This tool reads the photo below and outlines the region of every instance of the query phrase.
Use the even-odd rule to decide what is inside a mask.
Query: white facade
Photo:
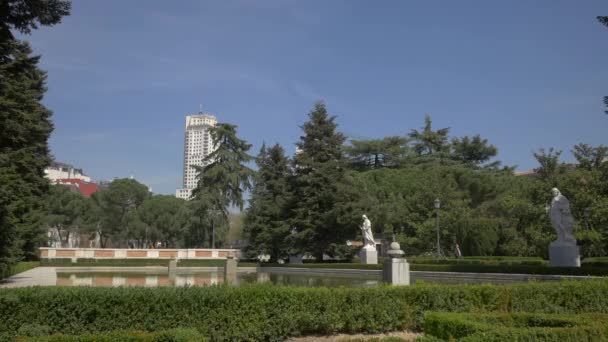
[[[83,173],[82,169],[75,169],[72,165],[54,162],[49,166],[44,169],[45,177],[55,183],[60,179],[77,179],[81,180],[85,182],[91,182],[91,178]]]
[[[196,170],[191,166],[205,166],[203,161],[215,148],[209,130],[210,127],[214,127],[217,123],[216,117],[210,114],[199,113],[198,115],[191,115],[186,117],[185,137],[184,148],[183,179],[182,188],[176,190],[176,197],[180,198],[189,199],[192,191],[197,185],[196,174]]]

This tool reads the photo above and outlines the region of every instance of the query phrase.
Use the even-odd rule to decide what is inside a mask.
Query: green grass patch
[[[8,337],[17,336],[25,324],[43,326],[52,334],[97,334],[110,329],[121,330],[159,331],[181,328],[196,329],[212,340],[250,340],[279,341],[291,336],[343,333],[375,333],[420,328],[426,311],[457,312],[522,312],[563,314],[608,313],[608,280],[572,281],[495,286],[491,285],[417,285],[405,287],[341,288],[276,286],[267,284],[244,285],[237,287],[225,286],[170,288],[123,287],[119,288],[69,287],[39,287],[8,289],[0,289],[0,336]]]

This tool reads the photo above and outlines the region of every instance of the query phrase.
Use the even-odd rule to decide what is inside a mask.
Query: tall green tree
[[[90,215],[88,219],[91,229],[99,234],[103,247],[109,238],[114,246],[119,245],[121,240],[126,241],[130,239],[137,238],[136,233],[141,226],[140,222],[134,220],[134,211],[140,206],[150,197],[150,193],[147,187],[133,179],[114,179],[107,188],[92,195],[92,207]]]
[[[312,253],[318,260],[322,259],[324,253],[330,254],[345,244],[346,240],[353,238],[358,230],[357,226],[361,223],[361,212],[355,213],[352,205],[355,201],[356,196],[352,184],[352,180],[346,169],[346,161],[343,151],[344,135],[337,131],[337,125],[334,117],[329,115],[323,102],[318,102],[308,116],[308,120],[302,127],[304,133],[297,144],[299,150],[294,159],[294,169],[295,175],[293,185],[295,202],[292,220],[293,233],[290,237],[294,252],[305,252]]]
[[[39,57],[34,57],[28,44],[14,39],[11,29],[27,34],[39,25],[54,25],[69,12],[69,2],[57,0],[40,1],[32,0],[5,0],[0,3],[0,133],[0,203],[0,271],[11,263],[22,257],[35,257],[37,253],[36,248],[43,238],[40,224],[43,217],[42,198],[48,191],[48,183],[44,178],[43,170],[50,162],[47,141],[53,127],[50,121],[51,112],[40,103],[45,92],[46,74],[38,68]]]
[[[21,256],[23,252],[30,257],[36,254],[35,248],[42,232],[39,224],[42,217],[42,198],[48,190],[49,183],[44,177],[44,169],[50,162],[47,140],[53,128],[50,118],[51,112],[40,103],[46,89],[45,84],[46,74],[36,67],[40,58],[31,56],[31,50],[26,42],[6,41],[0,44],[0,114],[0,145],[0,204],[1,208],[0,229],[0,264],[5,263]]]
[[[497,155],[498,151],[494,145],[489,144],[487,139],[482,139],[479,134],[472,137],[466,136],[462,138],[452,138],[452,151],[451,153],[453,158],[464,163],[478,167]]]
[[[205,166],[193,166],[197,172],[197,186],[192,193],[192,207],[198,220],[193,223],[198,236],[205,236],[211,233],[211,247],[215,249],[216,228],[222,227],[226,230],[229,214],[229,207],[233,206],[242,210],[244,205],[243,194],[251,188],[251,179],[255,173],[245,164],[254,158],[247,154],[252,145],[237,137],[237,126],[225,123],[221,123],[209,129],[216,150],[207,156],[204,161]]]
[[[262,254],[270,254],[272,260],[277,260],[288,256],[287,238],[290,233],[289,219],[291,206],[293,202],[293,197],[290,185],[291,172],[288,159],[285,155],[284,150],[278,143],[268,149],[263,145],[256,159],[258,170],[254,179],[254,184],[251,194],[250,204],[245,216],[244,233],[249,242],[248,254],[252,257]]]
[[[595,147],[585,144],[581,143],[574,146],[572,152],[578,163],[578,167],[581,168],[588,169],[586,170],[599,169],[603,164],[608,162],[608,147],[602,145]]]
[[[450,128],[444,128],[433,130],[431,117],[427,114],[425,117],[425,126],[420,130],[412,129],[409,134],[409,138],[413,141],[413,148],[416,153],[421,156],[430,156],[436,154],[448,152],[449,148],[448,136]]]
[[[560,157],[563,151],[554,150],[554,148],[550,148],[547,150],[541,147],[538,151],[533,153],[533,154],[539,165],[537,172],[540,178],[541,179],[555,186],[557,176],[565,172],[565,165],[560,161]]]
[[[366,170],[387,167],[397,167],[409,155],[408,138],[397,136],[390,136],[381,139],[363,140],[351,140],[349,146],[348,144],[344,148],[352,168],[359,170]]]
[[[70,0],[3,0],[0,4],[0,42],[4,42],[8,40],[15,40],[11,31],[12,29],[24,34],[30,34],[32,29],[37,29],[39,25],[46,26],[51,26],[60,23],[63,16],[69,15],[71,4]]]
[[[50,192],[46,198],[45,203],[46,213],[44,221],[46,227],[52,230],[53,236],[57,237],[60,243],[61,247],[68,247],[69,242],[71,237],[85,231],[85,214],[89,208],[87,200],[78,192],[73,190],[70,186],[62,185],[53,185]]]
[[[140,228],[136,238],[141,241],[162,242],[164,247],[176,247],[182,239],[185,225],[184,218],[184,209],[186,204],[185,200],[168,195],[156,195],[145,201],[137,209],[137,218],[143,225],[143,232]]]

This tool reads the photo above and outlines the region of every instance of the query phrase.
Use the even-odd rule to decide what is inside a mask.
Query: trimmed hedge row
[[[449,264],[445,265],[437,264],[411,264],[409,270],[416,271],[456,272],[485,273],[527,274],[548,275],[560,275],[583,276],[608,276],[608,267],[604,266],[583,266],[579,268],[571,267],[553,267],[538,265],[539,266],[531,265],[516,264],[508,265],[483,265]]]
[[[425,334],[444,340],[453,340],[474,342],[479,341],[608,341],[608,315],[594,314],[568,315],[517,313],[506,314],[502,313],[452,313],[428,312],[425,317],[424,326]]]
[[[75,262],[73,262],[68,258],[58,258],[56,259],[45,259],[40,262],[40,266],[65,267],[95,267],[99,266],[124,267],[164,266],[168,267],[170,259],[86,259],[79,259]],[[204,259],[199,260],[191,259],[182,259],[178,261],[178,267],[223,267],[225,262],[224,260],[211,259],[206,260]],[[258,264],[249,262],[239,262],[239,267],[254,267]]]
[[[608,267],[608,257],[591,257],[583,260],[582,260],[581,264],[585,266],[593,266]]]
[[[538,258],[514,258],[496,257],[488,258],[484,257],[454,258],[428,258],[415,257],[406,259],[412,264],[436,264],[481,265],[503,265],[507,266],[516,265],[523,265],[546,266],[548,265],[548,261]]]
[[[597,276],[604,276],[608,275],[608,267],[586,266],[578,268],[566,267],[551,267],[540,265],[521,265],[523,264],[501,265],[467,264],[420,264],[414,263],[409,266],[411,271],[457,272],[482,273],[497,273],[520,274],[555,275]],[[382,264],[373,265],[349,263],[344,263],[316,264],[312,263],[300,264],[270,264],[259,264],[263,267],[280,267],[303,268],[342,269],[359,269],[382,270]]]
[[[25,323],[49,327],[49,333],[75,334],[103,332],[108,329],[154,331],[181,328],[194,328],[213,340],[253,340],[278,341],[290,336],[341,333],[373,333],[420,328],[425,311],[468,312],[492,311],[509,312],[566,313],[570,314],[590,312],[608,313],[608,280],[572,281],[540,284],[494,285],[418,285],[406,287],[348,288],[317,288],[278,286],[264,284],[246,285],[239,287],[220,286],[177,288],[134,288],[41,287],[0,289],[0,335],[15,336]]]
[[[115,331],[96,334],[74,335],[57,335],[30,337],[20,336],[16,338],[16,342],[113,342],[117,341],[134,342],[190,342],[207,341],[207,339],[195,329],[173,329],[157,332],[129,331]]]

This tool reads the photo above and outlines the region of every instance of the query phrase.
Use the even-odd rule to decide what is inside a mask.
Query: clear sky
[[[185,115],[198,112],[199,104],[223,121],[239,125],[239,135],[254,145],[254,155],[262,143],[280,143],[292,154],[303,123],[315,100],[324,99],[331,114],[336,115],[340,130],[351,137],[370,138],[404,134],[422,125],[425,112],[430,114],[436,127],[450,127],[453,136],[480,134],[499,148],[499,159],[522,170],[536,167],[531,153],[539,147],[554,147],[564,150],[565,160],[571,160],[570,148],[577,143],[608,144],[608,115],[603,115],[602,96],[608,95],[608,30],[595,20],[596,15],[608,15],[608,2],[559,0],[464,1],[249,0],[193,1],[100,1],[74,0],[72,14],[56,27],[39,29],[27,38],[42,57],[41,66],[48,71],[48,92],[43,102],[54,111],[55,130],[49,143],[56,159],[82,168],[95,179],[132,176],[152,187],[155,193],[173,193],[181,184]]]

